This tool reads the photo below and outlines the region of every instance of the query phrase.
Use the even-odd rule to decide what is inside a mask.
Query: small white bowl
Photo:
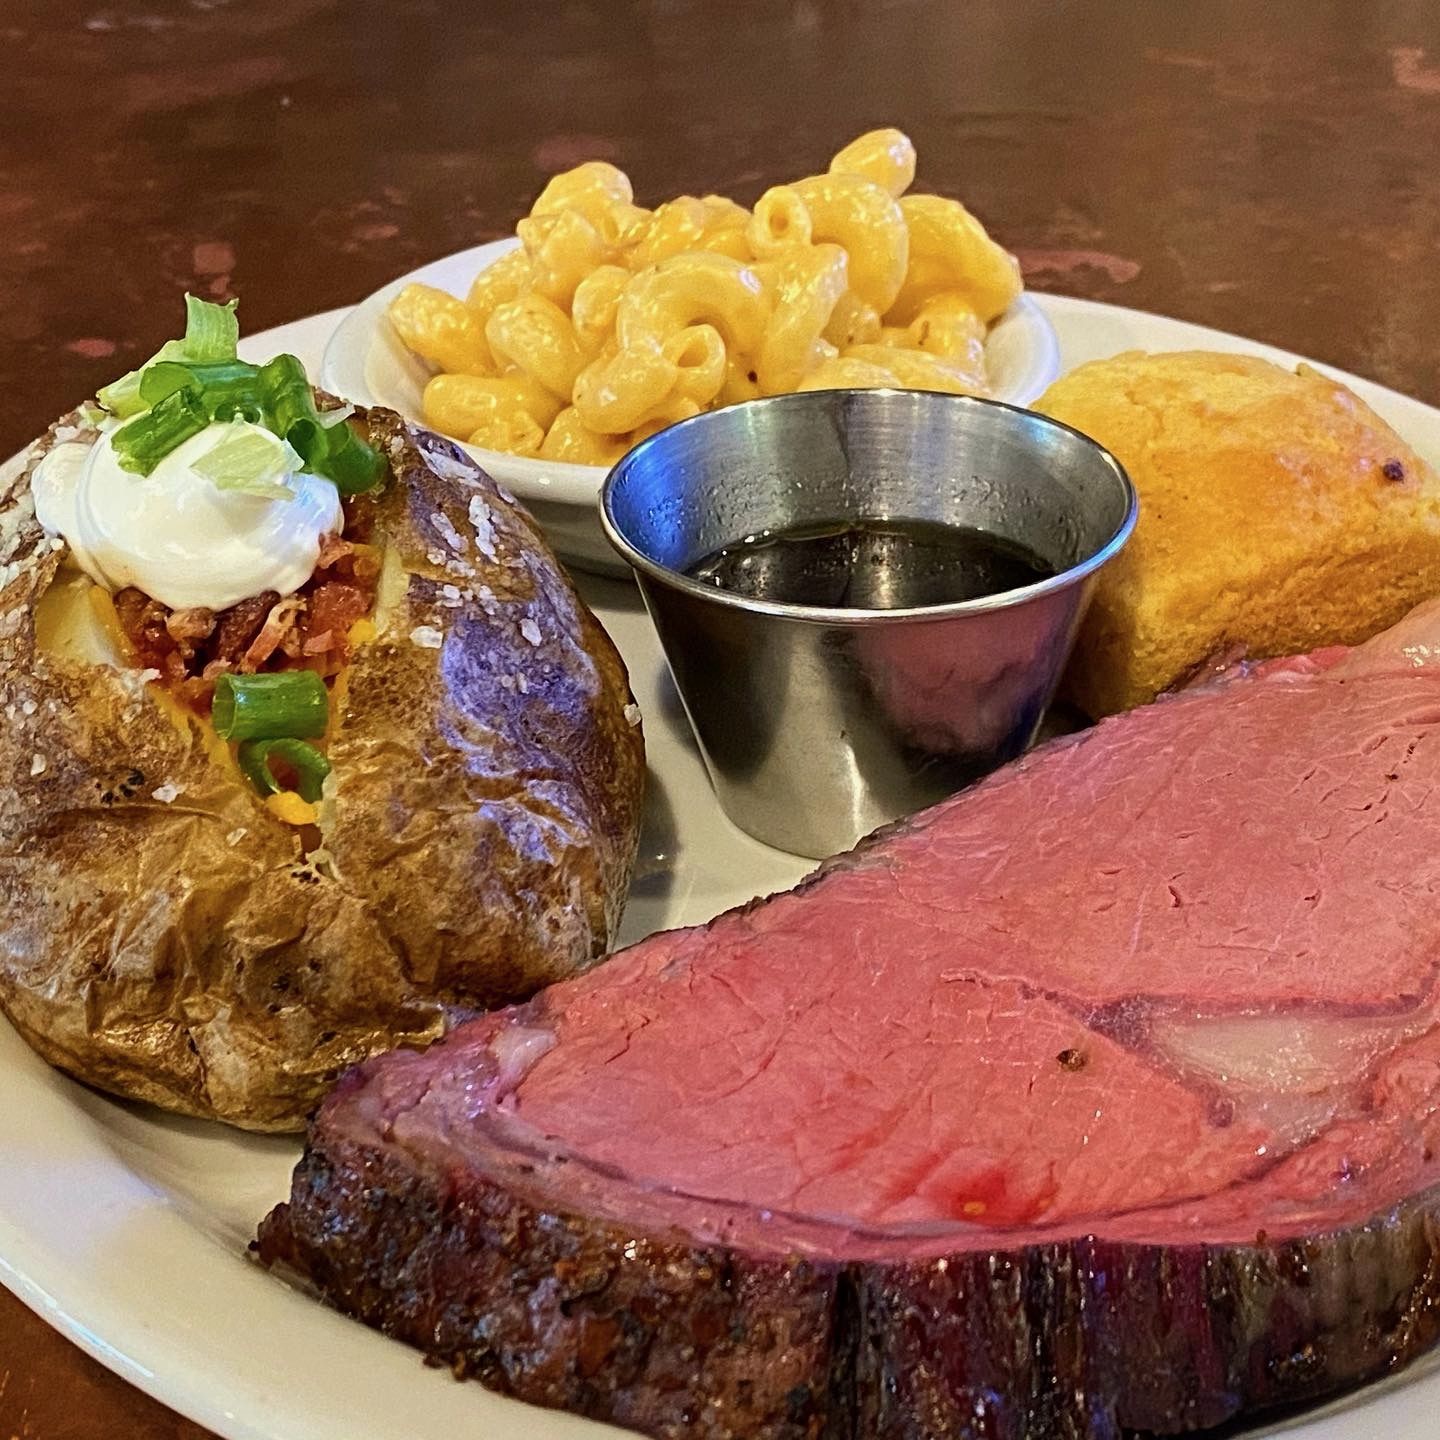
[[[419,281],[463,298],[477,273],[519,243],[514,237],[459,252],[431,263],[384,286],[350,312],[333,333],[324,354],[320,381],[324,388],[354,403],[387,407],[421,423],[421,396],[434,369],[406,348],[387,319],[390,302],[408,284]],[[597,506],[607,468],[521,457],[465,444],[465,448],[490,475],[517,495],[540,523],[560,556],[581,569],[614,575],[629,575],[602,535]],[[1053,327],[1030,296],[1022,296],[992,328],[986,340],[986,356],[996,399],[1023,406],[1033,402],[1059,374],[1059,347]]]

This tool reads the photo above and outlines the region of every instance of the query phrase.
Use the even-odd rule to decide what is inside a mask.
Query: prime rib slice
[[[1440,1327],[1440,606],[1432,604],[1364,647],[1269,664],[1126,714],[1036,752],[969,791],[831,861],[802,886],[699,927],[657,935],[523,1006],[473,1019],[427,1053],[395,1053],[352,1072],[315,1118],[290,1198],[261,1227],[260,1256],[300,1270],[330,1302],[511,1394],[667,1437],[742,1440],[1086,1440],[1207,1428],[1259,1407],[1310,1399],[1391,1370],[1432,1344]]]

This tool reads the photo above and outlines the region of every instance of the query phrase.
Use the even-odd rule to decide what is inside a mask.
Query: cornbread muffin
[[[1206,352],[1128,353],[1079,367],[1053,384],[1035,408],[1099,440],[1126,466],[1140,495],[1139,523],[1127,548],[1103,570],[1063,687],[1070,698],[1096,718],[1140,704],[1211,665],[1245,656],[1255,658],[1306,651],[1330,643],[1355,643],[1392,624],[1419,600],[1440,593],[1440,477],[1351,391],[1303,365],[1295,373],[1258,358]]]

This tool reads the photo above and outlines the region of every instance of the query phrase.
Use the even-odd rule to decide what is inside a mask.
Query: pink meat
[[[1440,630],[1434,608],[1363,650],[1187,693],[1047,747],[828,868],[802,887],[694,929],[659,934],[520,1010],[476,1021],[423,1063],[429,1080],[455,1066],[445,1051],[479,1042],[483,1052],[522,1032],[521,1058],[478,1087],[464,1065],[468,1120],[482,1135],[493,1112],[515,1136],[643,1188],[884,1234],[939,1227],[948,1246],[986,1244],[990,1228],[1090,1226],[1134,1236],[1191,1223],[1196,1204],[1216,1227],[1231,1213],[1253,1233],[1258,1206],[1273,1205],[1272,1226],[1305,1224],[1336,1201],[1335,1175],[1412,1185],[1432,1135],[1429,1119],[1377,1130],[1376,1106],[1422,1108],[1440,1091],[1437,973],[1440,922],[1440,826],[1425,811],[1440,774],[1440,676],[1416,641]],[[450,1086],[434,1085],[392,1125],[395,1138],[456,1133]]]

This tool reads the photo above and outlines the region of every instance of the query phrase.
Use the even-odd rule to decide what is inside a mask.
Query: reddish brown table
[[[1181,6],[1142,0],[805,0],[659,4],[294,0],[279,2],[5,0],[0,22],[0,453],[8,453],[176,330],[181,292],[241,296],[250,331],[355,300],[414,264],[508,232],[548,171],[597,155],[629,169],[642,200],[714,189],[751,200],[767,182],[811,170],[860,128],[895,122],[918,142],[924,186],[962,195],[1024,260],[1030,284],[1182,316],[1271,341],[1440,401],[1440,167],[1440,9],[1418,1],[1349,5],[1310,0],[1216,0]],[[0,1440],[93,1440],[120,1435],[193,1439],[204,1434],[107,1374],[0,1291]]]

